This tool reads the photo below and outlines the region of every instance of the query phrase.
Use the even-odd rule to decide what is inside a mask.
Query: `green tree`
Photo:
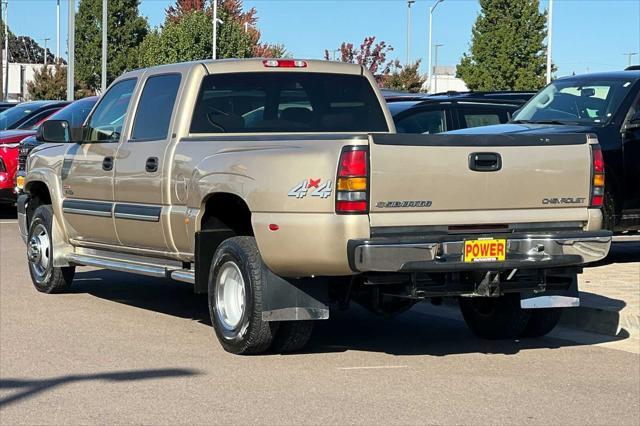
[[[148,32],[148,23],[144,17],[140,16],[138,7],[141,0],[109,0],[108,4],[107,71],[107,82],[109,83],[119,76],[125,70],[137,68],[139,64],[137,50]],[[76,78],[85,83],[89,88],[94,90],[100,87],[101,79],[102,17],[102,0],[81,0],[76,17]]]
[[[383,80],[383,86],[388,89],[405,91],[415,93],[420,92],[426,79],[419,73],[420,60],[419,60],[413,64],[402,67],[395,67],[391,73]]]
[[[480,0],[481,11],[472,29],[472,40],[469,54],[464,54],[457,68],[457,77],[462,78],[471,90],[537,90],[545,84],[546,50],[545,39],[547,34],[546,23],[546,12],[539,12],[539,0]]]
[[[165,22],[162,27],[154,30],[146,37],[139,50],[140,66],[150,66],[169,63],[209,59],[212,55],[212,10],[210,2],[206,4],[201,0],[178,0],[175,5],[168,8]],[[255,8],[243,12],[242,0],[218,0],[218,18],[223,22],[218,24],[217,45],[216,58],[245,58],[258,56],[265,57],[286,56],[286,49],[281,45],[270,45],[260,42],[260,34],[256,27],[257,23]]]
[[[66,98],[66,89],[67,69],[62,61],[58,61],[53,65],[43,66],[34,72],[32,81],[27,82],[27,91],[29,99],[40,100],[60,100]],[[75,89],[75,98],[81,98],[87,96],[92,93],[86,87],[80,84],[76,84]]]

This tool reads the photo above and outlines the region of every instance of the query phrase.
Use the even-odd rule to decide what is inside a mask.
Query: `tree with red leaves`
[[[394,67],[400,67],[399,60],[387,61],[387,54],[395,49],[391,46],[382,41],[375,43],[376,37],[373,36],[365,38],[359,49],[355,48],[352,43],[343,42],[340,47],[340,56],[339,60],[343,62],[360,64],[364,66],[379,80],[388,75]],[[330,60],[329,51],[325,49],[324,60]]]

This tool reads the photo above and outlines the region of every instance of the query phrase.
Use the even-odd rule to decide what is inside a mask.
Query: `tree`
[[[340,56],[339,60],[343,62],[360,64],[364,66],[380,81],[391,72],[393,67],[400,67],[399,60],[387,61],[387,54],[395,49],[391,46],[382,41],[375,44],[376,36],[365,38],[359,49],[356,49],[352,43],[343,42],[340,47]],[[325,60],[330,60],[329,50],[325,50],[324,57]]]
[[[67,68],[60,59],[53,65],[42,66],[40,69],[35,71],[33,77],[32,81],[27,82],[27,90],[29,99],[46,100],[57,100],[66,98],[66,90]],[[88,89],[80,84],[76,84],[75,89],[75,98],[81,98],[87,96],[92,93]]]
[[[109,0],[108,4],[107,73],[107,82],[109,83],[119,76],[123,71],[139,67],[138,54],[138,47],[148,33],[148,24],[145,18],[140,16],[138,8],[140,0]],[[76,78],[85,83],[90,89],[95,90],[99,88],[101,83],[102,15],[102,0],[81,0],[76,17]]]
[[[204,0],[177,0],[175,4],[166,10],[167,14],[163,27],[154,30],[146,37],[140,48],[140,66],[150,66],[167,63],[201,60],[211,58],[212,44],[212,13],[211,2],[207,5]],[[252,8],[244,12],[242,0],[218,0],[218,18],[223,22],[218,25],[216,58],[274,57],[287,55],[283,45],[271,45],[260,42],[260,33],[257,29],[256,9]]]
[[[547,34],[546,23],[546,12],[539,12],[539,0],[480,0],[481,11],[472,29],[472,40],[469,54],[465,54],[457,68],[457,77],[462,78],[471,90],[537,90],[545,84],[546,48],[544,41]]]
[[[413,64],[402,67],[395,67],[393,71],[383,80],[383,87],[395,90],[405,91],[415,93],[420,92],[426,79],[419,73],[420,60],[419,60]]]

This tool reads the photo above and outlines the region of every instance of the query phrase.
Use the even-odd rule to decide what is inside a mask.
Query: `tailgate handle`
[[[500,170],[502,166],[502,162],[500,154],[496,153],[479,152],[477,153],[473,153],[469,155],[469,168],[474,171],[485,172],[489,172],[496,171]]]

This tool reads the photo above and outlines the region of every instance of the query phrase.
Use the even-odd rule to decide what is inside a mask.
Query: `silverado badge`
[[[321,178],[317,179],[310,178],[304,180],[296,185],[288,192],[288,196],[298,198],[298,199],[303,198],[310,192],[312,197],[328,198],[332,192],[332,180],[326,180],[323,182]]]

